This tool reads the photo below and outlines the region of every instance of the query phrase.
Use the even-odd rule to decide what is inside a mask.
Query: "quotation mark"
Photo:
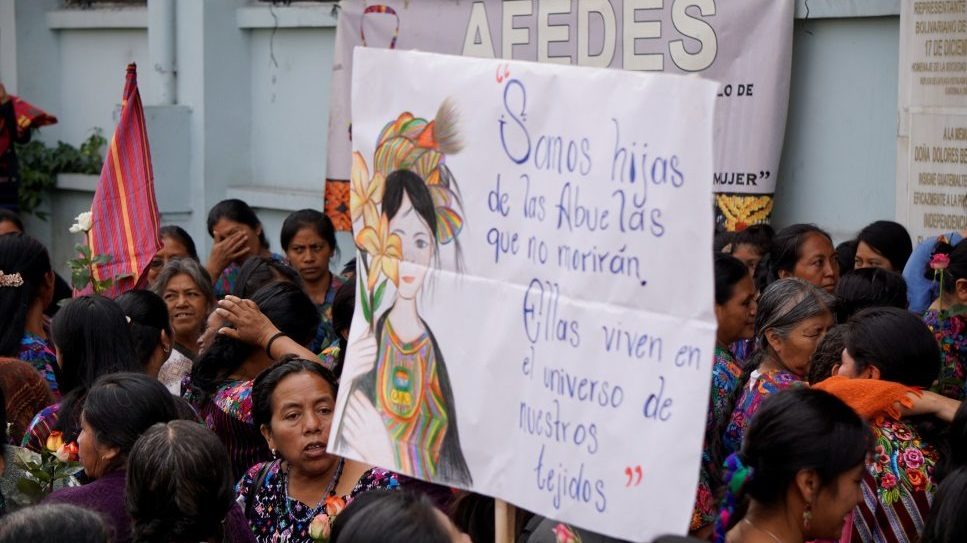
[[[767,179],[771,176],[771,172],[769,171],[760,171],[759,174],[759,178],[763,179]]]
[[[624,472],[628,479],[625,487],[635,486],[639,486],[641,484],[643,477],[643,473],[642,469],[640,465],[633,468],[629,466],[625,468]]]
[[[496,81],[498,84],[503,82],[505,79],[509,79],[510,75],[509,68],[509,64],[502,64],[497,66]]]

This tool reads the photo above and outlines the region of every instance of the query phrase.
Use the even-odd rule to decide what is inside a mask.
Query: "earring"
[[[273,459],[278,458],[278,454],[276,449],[272,448],[270,451],[272,455]]]
[[[802,519],[804,532],[808,532],[810,528],[811,524],[812,516],[812,508],[811,503],[807,502],[803,514]]]

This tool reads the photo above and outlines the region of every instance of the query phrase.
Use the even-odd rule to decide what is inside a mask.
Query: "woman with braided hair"
[[[867,455],[872,451],[872,434],[861,418],[844,402],[825,392],[803,388],[781,391],[767,399],[750,425],[741,449],[726,459],[724,478],[726,490],[715,533],[716,543],[798,543],[818,539],[839,539],[846,517],[861,500],[860,485]]]
[[[441,348],[428,324],[419,313],[418,304],[430,267],[439,263],[442,246],[453,243],[457,270],[461,268],[458,237],[463,225],[461,202],[455,181],[445,162],[445,156],[461,150],[456,130],[456,113],[448,100],[443,102],[434,120],[428,121],[404,113],[385,127],[379,137],[374,156],[374,177],[370,179],[364,160],[357,152],[354,156],[352,215],[364,223],[355,239],[364,256],[366,296],[371,296],[371,318],[375,334],[366,334],[350,348],[359,362],[341,376],[350,391],[343,419],[343,439],[337,446],[342,450],[368,451],[376,463],[425,480],[467,486],[472,480],[459,441],[453,394]],[[390,282],[395,288],[395,301],[379,316],[381,294]],[[387,432],[364,444],[373,426],[385,426]]]

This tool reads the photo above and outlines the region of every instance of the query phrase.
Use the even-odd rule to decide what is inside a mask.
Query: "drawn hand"
[[[360,376],[369,372],[374,368],[378,352],[378,344],[376,339],[372,332],[367,330],[363,335],[356,338],[348,345],[348,352],[353,353],[353,363],[345,366],[340,379],[343,384],[351,384]]]
[[[376,466],[391,470],[398,469],[390,440],[383,419],[371,401],[362,392],[357,390],[348,400],[342,426],[342,435],[349,447],[354,451],[356,456]]]

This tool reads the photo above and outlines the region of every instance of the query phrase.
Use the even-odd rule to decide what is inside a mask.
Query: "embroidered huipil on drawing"
[[[380,343],[383,347],[379,355],[376,387],[378,407],[381,411],[392,440],[399,444],[393,449],[398,464],[402,471],[421,478],[429,478],[436,474],[442,446],[447,430],[448,417],[439,381],[435,354],[432,342],[425,332],[412,342],[403,342],[396,336],[388,319],[382,330]]]

